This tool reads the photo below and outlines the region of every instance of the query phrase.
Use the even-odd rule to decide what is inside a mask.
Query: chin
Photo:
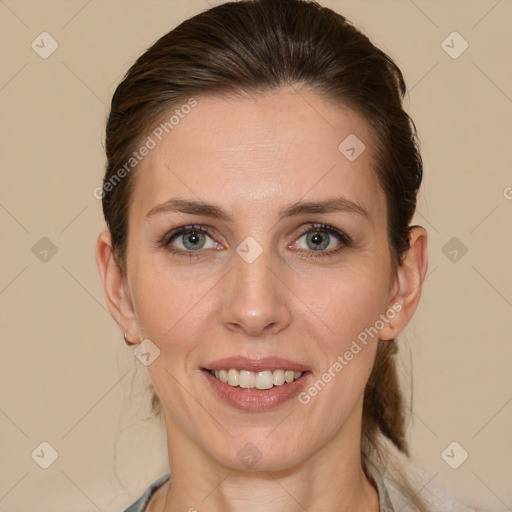
[[[219,464],[230,470],[245,472],[279,472],[286,471],[299,465],[308,458],[309,452],[314,453],[316,447],[312,446],[309,451],[304,446],[294,442],[290,443],[290,438],[283,437],[271,440],[265,437],[271,429],[266,429],[265,434],[256,436],[244,436],[236,441],[232,438],[226,440],[227,444],[226,449],[219,453],[211,453],[212,458]]]

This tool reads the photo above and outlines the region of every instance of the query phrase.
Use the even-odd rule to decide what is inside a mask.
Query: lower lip
[[[220,398],[232,406],[238,409],[254,412],[270,410],[277,407],[286,401],[298,395],[305,386],[309,376],[310,372],[304,372],[300,378],[290,383],[286,383],[280,386],[275,386],[267,390],[248,390],[244,388],[230,386],[230,385],[221,381],[214,376],[207,370],[202,371],[211,386]]]

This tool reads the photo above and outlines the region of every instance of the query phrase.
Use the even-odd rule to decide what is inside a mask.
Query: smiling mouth
[[[246,370],[239,370],[231,368],[229,369],[214,370],[204,369],[218,380],[234,388],[238,387],[250,390],[267,390],[276,387],[282,386],[297,380],[302,376],[304,372],[280,369],[273,370],[267,370],[255,372]]]

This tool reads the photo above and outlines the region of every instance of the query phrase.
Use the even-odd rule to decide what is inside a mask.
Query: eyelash
[[[296,240],[311,232],[319,232],[323,231],[335,237],[342,245],[338,248],[327,251],[321,250],[317,251],[309,250],[311,251],[300,250],[308,253],[306,257],[315,258],[333,256],[340,252],[344,249],[353,245],[353,240],[351,236],[325,223],[318,224],[310,224],[303,229]],[[201,250],[193,251],[184,251],[180,249],[176,249],[170,246],[171,241],[183,234],[188,234],[198,232],[208,235],[211,239],[213,237],[208,226],[200,225],[186,225],[173,230],[165,235],[159,242],[159,246],[166,248],[173,255],[187,257],[190,259],[201,256]]]

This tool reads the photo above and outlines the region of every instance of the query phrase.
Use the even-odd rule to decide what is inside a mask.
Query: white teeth
[[[231,369],[227,372],[227,380],[226,382],[230,385],[235,387],[239,385],[239,373],[237,370]]]
[[[254,372],[243,370],[242,369],[239,373],[239,386],[243,388],[254,388],[255,386],[255,381],[256,381]]]
[[[271,371],[265,370],[266,371],[261,371],[256,374],[255,379],[255,387],[258,389],[269,389],[273,387],[273,375]]]
[[[285,381],[288,382],[288,383],[293,381],[294,379],[294,371],[285,371],[284,377],[285,375]]]
[[[264,390],[272,388],[274,386],[280,386],[286,383],[292,382],[301,376],[303,372],[297,372],[290,370],[284,370],[280,369],[273,371],[267,370],[256,372],[245,370],[228,369],[230,370],[221,369],[213,372],[216,378],[234,387],[239,387],[247,389],[255,389]]]
[[[285,380],[285,374],[284,370],[275,370],[273,373],[273,384],[277,386],[280,385],[284,384]]]

